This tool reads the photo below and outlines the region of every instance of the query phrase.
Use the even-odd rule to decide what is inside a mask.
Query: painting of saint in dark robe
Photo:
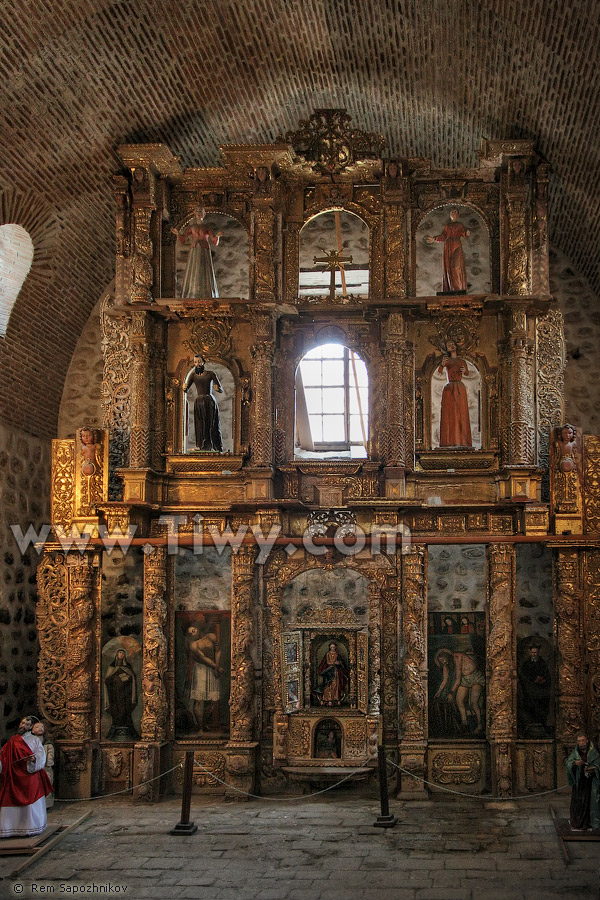
[[[135,639],[123,636],[112,639],[105,644],[102,651],[103,672],[102,693],[102,732],[105,739],[113,741],[134,741],[140,738],[139,730],[141,719],[141,694],[139,689],[141,662],[141,646]]]
[[[461,618],[462,625],[459,633],[449,634],[443,631],[443,619],[437,613],[430,613],[428,627],[429,693],[429,733],[432,738],[467,738],[482,739],[485,735],[485,663],[484,612],[464,614]]]
[[[178,611],[175,617],[175,674],[176,696],[175,728],[177,737],[202,734],[208,737],[224,737],[229,731],[230,655],[230,613],[216,610],[201,611]]]
[[[542,651],[542,643],[540,639],[533,637],[520,642],[518,653],[518,681],[517,712],[519,737],[532,739],[551,736],[553,729],[552,724],[549,720],[551,708],[552,688],[551,672]]]
[[[343,642],[339,640],[328,639],[317,642],[316,647],[313,697],[318,705],[338,707],[349,704],[348,688],[349,684],[348,650]]]

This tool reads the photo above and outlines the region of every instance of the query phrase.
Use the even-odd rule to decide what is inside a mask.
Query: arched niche
[[[430,382],[431,412],[431,448],[459,446],[464,447],[470,446],[474,449],[482,449],[482,381],[480,369],[472,360],[463,358],[467,371],[462,373],[459,381],[453,382],[448,380],[457,377],[440,364],[434,366]],[[460,422],[450,421],[445,428],[446,435],[455,435],[456,444],[451,436],[451,443],[440,444],[442,416],[461,419],[468,409],[469,426],[471,437],[470,444],[465,441],[461,443],[458,435],[466,433]],[[459,385],[464,388],[464,395]],[[464,399],[466,393],[466,410]],[[446,398],[444,392],[448,388]]]
[[[439,293],[450,293],[465,292],[469,294],[489,293],[492,289],[490,240],[489,228],[480,212],[463,203],[445,203],[434,207],[424,214],[416,229],[415,242],[416,267],[415,272],[415,287],[417,296],[430,296]],[[460,289],[455,282],[458,263],[455,253],[460,256],[461,248],[464,259],[464,269],[466,280]],[[455,225],[461,225],[470,234],[460,237],[452,236],[447,229],[453,230]],[[450,268],[455,274],[449,276],[450,284],[444,279],[444,274]],[[455,217],[454,210],[459,214]]]
[[[177,297],[199,298],[203,295],[214,296],[222,298],[236,298],[249,299],[249,238],[246,228],[238,219],[223,213],[209,212],[205,216],[201,224],[214,235],[220,234],[218,246],[209,245],[217,292],[199,292],[189,288],[199,278],[190,269],[206,264],[205,257],[199,258],[206,250],[200,251],[195,260],[191,258],[191,245],[193,237],[189,232],[185,242],[175,240],[175,277]],[[195,213],[189,213],[177,227],[180,237],[186,237],[189,227],[200,222]]]
[[[295,409],[294,454],[296,458],[319,459],[366,459],[368,454],[369,424],[369,381],[366,363],[358,354],[340,342],[332,341],[320,344],[307,352],[298,363],[295,375]]]
[[[367,297],[369,292],[369,228],[362,218],[346,210],[335,209],[319,213],[308,220],[301,230],[299,238],[299,273],[298,296],[308,298],[339,297]],[[345,293],[340,266],[335,264],[336,259],[342,264],[345,281]],[[332,270],[335,278],[335,287],[332,292]],[[328,269],[327,257],[332,265]]]
[[[220,362],[205,359],[205,371],[214,371],[224,392],[218,394],[213,383],[212,392],[218,406],[223,449],[224,453],[234,453],[235,417],[235,379],[230,369]],[[187,454],[202,451],[196,446],[194,422],[194,405],[196,397],[196,390],[193,385],[187,392],[183,392],[182,405],[181,440],[182,453]],[[191,359],[182,374],[182,382],[192,365]]]

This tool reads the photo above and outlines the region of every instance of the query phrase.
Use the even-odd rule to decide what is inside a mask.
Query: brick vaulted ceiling
[[[0,355],[6,371],[32,366],[32,356],[47,353],[48,324],[53,322],[59,350],[53,356],[53,393],[36,430],[49,435],[54,427],[60,388],[78,332],[114,270],[114,222],[110,176],[119,169],[115,149],[122,142],[165,141],[185,166],[215,165],[222,143],[270,142],[322,106],[345,106],[357,127],[385,134],[390,156],[427,156],[438,167],[473,165],[482,138],[532,138],[552,166],[551,237],[600,291],[600,39],[600,4],[595,0],[341,0],[133,0],[112,3],[95,0],[0,0],[0,119],[1,123],[0,188],[6,200],[22,194],[26,208],[44,208],[57,233],[53,277],[22,293]],[[1,400],[0,415],[14,420],[14,405]],[[30,316],[36,300],[45,304],[43,314]]]

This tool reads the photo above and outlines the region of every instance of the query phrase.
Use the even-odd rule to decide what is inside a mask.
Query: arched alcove
[[[300,233],[299,254],[299,276],[298,295],[307,298],[357,296],[367,297],[369,290],[369,228],[359,216],[345,210],[329,210],[316,215],[305,224]],[[332,285],[332,275],[336,281]]]
[[[199,219],[193,214],[184,220],[178,230],[182,240],[177,239],[175,256],[177,296],[195,298],[210,296],[247,299],[249,295],[249,239],[246,229],[240,221],[231,216],[221,213],[207,213],[202,221],[202,226],[214,236],[219,236],[218,246],[212,243],[200,249],[193,249],[194,237],[189,231],[190,227],[199,223]],[[212,268],[217,293],[195,290],[194,286],[204,281],[201,273],[207,266]],[[210,262],[206,255],[210,252]]]
[[[214,382],[212,386],[212,392],[218,407],[222,444],[222,452],[232,453],[234,448],[234,428],[233,424],[235,389],[235,381],[232,373],[224,364],[206,359],[205,364],[205,371],[211,371],[215,373],[222,388],[222,393],[217,392]],[[188,453],[202,450],[196,443],[194,420],[194,408],[196,396],[196,389],[193,384],[184,395],[182,447],[184,453]]]
[[[431,376],[431,444],[432,448],[460,446],[481,449],[482,445],[482,383],[481,374],[477,366],[470,360],[463,360],[466,369],[461,370],[460,376],[456,375],[456,367],[451,368],[436,365]],[[461,438],[466,432],[461,426],[462,418],[465,422],[467,410],[471,441]],[[445,428],[445,440],[441,441],[442,418],[450,417]]]
[[[9,318],[20,290],[31,268],[34,254],[34,245],[28,232],[21,225],[13,224],[0,225],[0,335],[5,335],[8,325]]]
[[[443,293],[465,292],[471,294],[481,294],[491,291],[491,264],[489,231],[483,216],[476,210],[463,204],[447,203],[430,210],[419,223],[416,233],[416,296],[427,296]],[[457,271],[462,268],[466,280],[457,279]],[[462,253],[464,264],[459,261]]]
[[[332,342],[320,345],[307,352],[298,365],[295,377],[295,457],[300,458],[367,458],[369,418],[368,375],[366,364],[357,353],[340,343]]]

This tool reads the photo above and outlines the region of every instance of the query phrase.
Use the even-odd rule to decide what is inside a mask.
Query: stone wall
[[[12,524],[20,527],[24,534],[32,523],[37,532],[44,523],[49,522],[50,446],[48,441],[42,440],[0,423],[0,598],[0,739],[14,730],[21,716],[36,709],[36,671],[38,643],[35,621],[35,609],[37,594],[35,573],[39,557],[33,546],[21,551],[10,528]]]

